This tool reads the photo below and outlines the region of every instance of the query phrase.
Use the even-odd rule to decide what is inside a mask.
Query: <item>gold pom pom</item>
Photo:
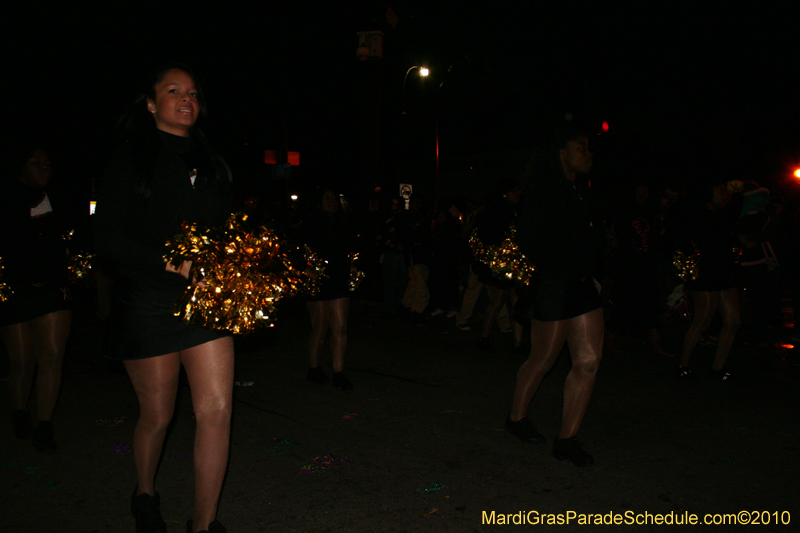
[[[10,296],[13,292],[8,285],[4,282],[2,280],[3,277],[2,272],[4,268],[2,258],[0,258],[0,303],[7,302]]]
[[[356,267],[355,263],[358,258],[359,253],[349,253],[350,263],[350,273],[348,283],[348,287],[350,291],[355,291],[358,287],[365,276],[365,273]]]
[[[91,273],[96,255],[85,252],[77,252],[69,255],[67,265],[68,273],[67,278],[70,283],[85,282],[91,279]]]
[[[273,326],[279,301],[283,298],[315,290],[317,283],[308,276],[309,270],[324,275],[324,264],[307,248],[301,251],[290,247],[271,230],[264,227],[250,228],[246,225],[247,215],[234,213],[222,228],[214,230],[200,228],[196,225],[184,225],[182,233],[167,242],[168,253],[163,258],[177,267],[184,261],[192,261],[190,276],[201,282],[188,289],[177,304],[175,314],[185,322],[191,322],[210,329],[227,331],[237,334],[250,332],[258,328]],[[302,255],[303,260],[291,260]]]
[[[506,238],[498,245],[485,246],[478,236],[477,229],[472,232],[468,243],[475,259],[489,266],[494,277],[511,281],[517,284],[528,285],[535,271],[535,267],[520,250],[515,240],[516,234],[515,226],[511,225],[506,233]]]
[[[673,272],[682,282],[695,281],[699,278],[699,261],[700,255],[693,243],[691,251],[687,253],[679,249],[674,252],[672,259]]]

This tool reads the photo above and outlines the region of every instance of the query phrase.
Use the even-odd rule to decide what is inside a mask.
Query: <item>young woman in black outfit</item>
[[[179,232],[183,221],[208,226],[222,225],[233,208],[229,170],[194,124],[204,111],[202,96],[195,77],[184,66],[160,70],[137,103],[129,130],[129,140],[113,156],[98,196],[95,226],[96,251],[115,265],[117,275],[111,321],[109,356],[123,360],[140,405],[140,416],[134,434],[133,446],[138,482],[131,503],[138,533],[164,532],[166,527],[159,508],[160,498],[155,489],[155,476],[167,428],[173,415],[181,364],[188,377],[197,426],[194,450],[195,489],[195,518],[187,523],[187,532],[225,532],[225,528],[216,520],[217,508],[228,459],[234,363],[233,338],[183,323],[173,315],[174,305],[188,285],[204,282],[189,278],[190,264],[164,264],[165,242]]]
[[[70,304],[66,290],[67,250],[63,235],[68,231],[63,206],[46,191],[51,179],[51,164],[47,153],[39,148],[22,150],[11,169],[14,178],[6,183],[0,196],[0,255],[3,261],[3,280],[13,292],[8,301],[0,304],[0,333],[10,360],[9,383],[13,409],[12,418],[17,439],[32,438],[37,451],[48,453],[56,452],[52,419],[61,383],[62,363],[71,323]],[[36,375],[36,416],[39,425],[33,428],[28,407],[35,371]]]
[[[519,312],[532,319],[530,356],[518,371],[512,408],[506,421],[506,429],[525,442],[536,443],[545,440],[527,417],[528,408],[546,373],[552,368],[566,340],[572,359],[572,368],[566,379],[561,430],[553,445],[553,455],[558,459],[568,459],[578,466],[593,465],[593,458],[582,449],[582,444],[575,438],[588,406],[602,354],[604,323],[601,302],[593,276],[597,267],[604,236],[598,214],[586,188],[578,181],[578,177],[589,172],[592,166],[592,155],[589,150],[587,137],[575,128],[558,131],[550,154],[532,170],[527,208],[521,213],[518,234],[519,246],[537,268],[537,279],[531,282],[530,295],[532,303]]]
[[[332,385],[345,391],[353,389],[353,385],[343,372],[344,360],[347,342],[347,330],[350,301],[349,280],[351,262],[349,256],[355,249],[354,235],[352,229],[341,213],[340,196],[331,188],[324,188],[321,195],[318,212],[304,220],[297,229],[296,236],[298,241],[308,245],[319,258],[326,261],[325,277],[321,282],[322,286],[319,294],[306,298],[312,329],[308,344],[309,360],[308,380],[320,384],[326,384],[329,380],[319,364],[325,341],[329,331],[331,335],[330,345],[333,361]]]
[[[715,358],[712,364],[712,377],[725,382],[731,377],[725,365],[741,322],[739,295],[734,278],[735,267],[733,228],[738,212],[725,209],[731,198],[724,183],[711,180],[699,195],[701,199],[677,221],[679,246],[686,251],[696,248],[700,255],[697,280],[687,281],[684,286],[691,298],[694,309],[692,322],[684,338],[680,362],[677,372],[678,378],[689,379],[695,377],[689,364],[697,342],[710,325],[716,311],[720,313],[722,325],[718,338]]]

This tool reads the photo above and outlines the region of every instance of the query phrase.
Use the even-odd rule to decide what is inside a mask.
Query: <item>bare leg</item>
[[[195,490],[195,508],[193,524],[195,531],[207,530],[210,523],[215,520],[220,496],[227,466],[229,453],[234,367],[233,337],[224,337],[180,352],[180,359],[186,371],[192,394],[192,402],[197,422],[194,450]]]
[[[178,384],[180,365],[179,353],[172,353],[167,355],[137,360],[128,360],[123,363],[130,378],[139,403],[140,415],[134,433],[133,446],[134,458],[137,471],[138,493],[155,494],[154,481],[167,429],[173,415]]]
[[[327,302],[328,306],[329,320],[331,332],[331,349],[333,360],[333,372],[342,372],[347,343],[347,328],[349,315],[350,297],[345,297]]]
[[[712,366],[712,370],[717,371],[723,368],[730,353],[735,336],[741,324],[739,298],[738,291],[735,287],[720,292],[718,306],[723,324],[718,339],[716,356]]]
[[[597,309],[581,316],[570,319],[567,339],[572,359],[572,368],[566,379],[564,390],[564,402],[562,420],[562,427],[559,435],[560,439],[570,438],[577,434],[589,403],[595,382],[596,375],[602,356],[604,330],[603,309]]]
[[[30,326],[30,321],[6,326],[0,329],[0,333],[10,360],[9,380],[12,408],[16,410],[26,410],[30,394],[35,368],[35,358],[32,352]]]
[[[71,310],[61,310],[36,318],[30,322],[31,341],[38,368],[36,379],[37,399],[37,421],[51,421],[52,419],[61,384],[63,359],[70,330],[71,320]]]
[[[568,321],[543,322],[533,319],[531,327],[531,352],[527,361],[520,367],[517,376],[513,402],[510,417],[511,421],[518,421],[526,417],[529,406],[539,387],[544,376],[553,366],[567,337]]]
[[[309,340],[308,350],[310,363],[309,364],[310,368],[315,368],[319,367],[322,352],[329,327],[329,301],[308,301],[307,306],[311,320],[312,330]]]
[[[719,297],[719,293],[715,292],[697,291],[691,291],[690,294],[694,308],[694,316],[691,324],[685,336],[683,346],[680,363],[681,367],[689,366],[691,355],[698,341],[702,335],[710,325],[718,304]]]

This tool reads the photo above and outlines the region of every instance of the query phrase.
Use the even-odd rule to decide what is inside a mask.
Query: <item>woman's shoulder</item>
[[[101,189],[108,186],[109,183],[118,183],[127,182],[135,179],[136,169],[134,150],[129,142],[125,142],[117,147],[112,153],[107,162],[102,176]]]

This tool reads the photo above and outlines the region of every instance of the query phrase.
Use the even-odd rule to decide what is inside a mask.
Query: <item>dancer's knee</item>
[[[737,313],[736,315],[727,317],[723,320],[723,327],[724,327],[730,330],[738,330],[741,326],[741,318]]]
[[[37,353],[36,361],[39,367],[39,372],[60,372],[63,361],[63,352],[53,347],[49,347],[49,348],[41,350]]]
[[[143,408],[140,411],[140,417],[136,428],[142,430],[152,433],[162,433],[166,432],[173,417],[174,409],[170,408],[151,409]]]
[[[226,427],[230,425],[232,410],[232,402],[230,398],[222,397],[217,398],[210,398],[205,401],[199,406],[195,406],[195,415],[198,425],[202,425],[212,427]]]
[[[583,357],[576,361],[573,361],[572,372],[581,377],[591,378],[595,377],[599,369],[601,357],[598,353],[597,355],[587,356]]]

